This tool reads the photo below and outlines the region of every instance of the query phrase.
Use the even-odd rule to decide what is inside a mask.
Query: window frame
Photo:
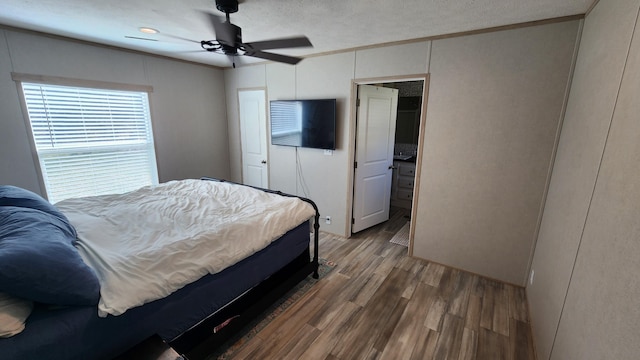
[[[30,118],[22,83],[31,83],[94,89],[95,90],[109,90],[139,92],[146,92],[149,108],[149,119],[151,126],[151,132],[153,155],[153,166],[155,166],[155,180],[159,182],[159,172],[157,162],[157,148],[155,140],[156,136],[154,128],[153,115],[151,100],[151,96],[154,87],[146,85],[130,84],[92,80],[70,78],[28,74],[11,72],[11,76],[15,83],[17,88],[27,135],[41,192],[46,199],[50,201],[48,190],[46,186],[42,168],[33,132]]]

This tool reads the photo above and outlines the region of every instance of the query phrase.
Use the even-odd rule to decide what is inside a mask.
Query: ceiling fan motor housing
[[[216,0],[216,7],[218,10],[227,14],[232,13],[234,13],[238,11],[238,1],[236,0]]]
[[[226,31],[225,36],[216,40],[221,44],[226,46],[237,48],[242,46],[242,33],[241,28],[233,24],[229,23],[225,23],[225,27]]]

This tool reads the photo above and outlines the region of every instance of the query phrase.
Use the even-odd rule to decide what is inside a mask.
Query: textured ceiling
[[[377,44],[467,31],[585,13],[593,0],[327,0],[241,0],[238,13],[231,14],[231,22],[242,28],[243,41],[250,42],[275,38],[306,35],[315,47],[293,50],[271,50],[278,53],[299,56],[349,49]],[[215,0],[100,0],[0,0],[0,24],[59,35],[108,45],[131,49],[202,63],[225,67],[230,66],[227,56],[206,52],[200,48],[199,40],[211,40],[215,37],[202,11],[224,15],[215,9]],[[149,35],[139,32],[138,27],[150,27],[160,30],[159,34]],[[241,62],[249,63],[263,60],[243,57]],[[157,41],[131,39],[126,36],[152,39]]]

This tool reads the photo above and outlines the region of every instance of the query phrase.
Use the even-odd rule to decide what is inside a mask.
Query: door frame
[[[350,237],[352,233],[353,206],[354,196],[354,167],[356,151],[357,123],[357,93],[359,85],[371,85],[407,81],[423,81],[423,86],[422,99],[418,140],[418,146],[416,158],[416,172],[411,214],[412,219],[416,217],[419,194],[419,185],[424,144],[427,104],[428,103],[429,81],[430,77],[428,73],[420,74],[368,78],[352,79],[351,83],[350,108],[350,113],[349,132],[351,135],[349,139],[348,184],[346,197],[347,201],[347,216],[345,233]],[[415,229],[415,222],[411,222],[409,238],[410,238],[408,250],[410,257],[413,252],[413,241]]]
[[[243,182],[244,178],[244,157],[242,135],[242,125],[240,115],[240,97],[239,95],[241,91],[253,91],[260,90],[264,92],[265,102],[265,126],[266,130],[265,134],[266,138],[266,157],[267,165],[266,163],[267,179],[269,187],[271,186],[270,157],[270,128],[269,105],[269,97],[266,87],[242,87],[236,89],[235,99],[236,103],[239,136],[240,156],[240,177],[239,182]]]

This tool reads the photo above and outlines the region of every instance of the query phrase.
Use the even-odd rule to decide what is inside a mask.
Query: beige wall
[[[379,77],[421,74],[428,73],[429,69],[429,60],[431,45],[431,41],[424,41],[409,44],[390,46],[360,50],[356,52],[356,64],[354,78],[359,79],[375,78]],[[407,61],[407,59],[420,60],[418,61]]]
[[[36,167],[31,151],[26,124],[23,117],[16,84],[11,78],[11,72],[152,86],[154,91],[150,96],[150,100],[159,176],[160,181],[206,176],[229,177],[229,163],[225,98],[223,72],[215,68],[149,56],[19,31],[0,29],[0,183],[17,185],[41,193]]]
[[[569,77],[578,27],[576,21],[433,41],[430,70],[431,75],[417,213],[413,255],[515,284],[524,285],[536,231]]]
[[[435,41],[429,41],[362,50],[306,59],[296,66],[272,64],[224,70],[228,97],[235,96],[238,88],[265,85],[269,99],[327,97],[338,98],[338,148],[332,156],[325,156],[321,150],[299,149],[298,153],[309,197],[318,202],[322,216],[331,215],[332,225],[321,224],[321,230],[347,236],[350,215],[354,128],[350,98],[352,82],[368,79],[431,73],[431,82],[426,125],[425,147],[414,249],[414,255],[514,283],[524,284],[534,241],[573,57],[579,21],[566,22]],[[301,177],[296,173],[296,149],[270,146],[270,184],[272,188],[302,195]],[[239,169],[240,150],[236,100],[228,98],[232,168]]]
[[[429,42],[396,46],[391,54],[380,50],[370,49],[309,58],[294,66],[270,63],[266,65],[248,66],[225,70],[225,84],[228,96],[229,132],[232,174],[235,181],[241,181],[241,155],[239,125],[237,109],[237,89],[265,86],[269,100],[286,99],[337,98],[337,149],[330,155],[326,155],[323,150],[301,148],[297,149],[283,146],[269,146],[269,170],[270,188],[311,198],[317,203],[322,217],[331,216],[333,222],[329,225],[322,222],[321,230],[341,235],[347,235],[351,213],[347,204],[351,195],[352,147],[351,98],[351,88],[356,74],[369,78],[375,78],[393,75],[424,74],[427,70]]]
[[[586,18],[561,137],[532,266],[535,273],[534,282],[527,287],[538,359],[637,359],[640,352],[640,313],[638,309],[640,285],[636,275],[640,270],[640,223],[638,173],[640,166],[640,148],[638,144],[640,104],[640,35],[638,15],[640,4],[637,0],[602,0]]]

